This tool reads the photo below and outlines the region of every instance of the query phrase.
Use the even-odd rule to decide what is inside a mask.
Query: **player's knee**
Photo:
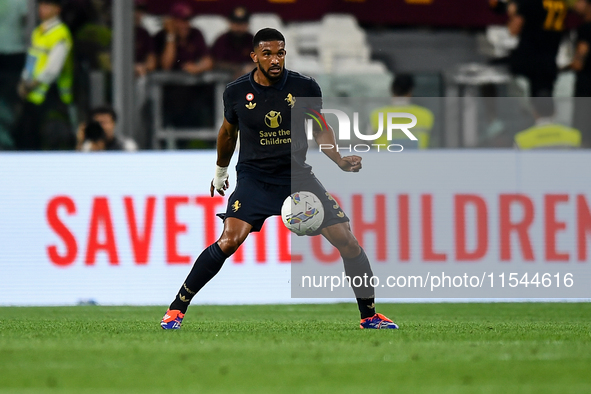
[[[238,248],[243,242],[238,236],[228,235],[224,235],[218,240],[218,244],[220,248],[225,254],[229,256],[235,253]]]
[[[360,251],[360,246],[356,238],[350,233],[348,235],[337,240],[335,246],[339,251],[342,257],[347,258],[353,258],[359,255]]]

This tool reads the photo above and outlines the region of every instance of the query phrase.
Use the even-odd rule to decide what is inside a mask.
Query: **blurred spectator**
[[[38,11],[39,17],[42,22],[33,32],[25,66],[18,87],[18,92],[24,103],[21,116],[14,134],[15,143],[18,149],[28,150],[49,149],[64,149],[71,148],[74,144],[74,137],[70,129],[68,107],[72,102],[73,64],[71,51],[72,45],[72,39],[69,29],[60,19],[61,4],[60,0],[39,0],[38,5]],[[51,113],[53,121],[57,112],[67,126],[57,127],[55,122],[45,123],[47,115]]]
[[[497,13],[500,14],[506,14],[507,12],[507,8],[509,0],[489,0],[489,4],[492,10]]]
[[[26,53],[25,36],[25,30],[27,11],[27,2],[22,0],[2,0],[0,3],[0,37],[3,37],[0,41],[0,150],[14,147],[11,136],[12,128],[15,120],[14,118],[15,108],[18,103],[17,88],[20,73],[24,65]]]
[[[535,97],[544,96],[552,96],[555,81],[557,77],[557,69],[556,58],[564,30],[564,21],[567,14],[567,5],[564,0],[512,0],[508,6],[509,23],[508,27],[511,34],[519,37],[519,43],[516,49],[510,55],[510,67],[513,74],[525,76],[529,81],[531,96]]]
[[[249,22],[250,14],[246,8],[242,7],[236,7],[229,16],[229,31],[218,37],[211,48],[211,52],[214,62],[214,68],[222,70],[228,70],[232,72],[235,78],[241,75],[251,71],[254,67],[250,54],[252,50],[252,42],[253,36],[249,31]]]
[[[75,53],[77,66],[82,66],[85,71],[94,70],[111,71],[111,50],[112,32],[109,26],[105,22],[101,22],[97,16],[95,20],[89,21],[78,28],[74,37],[75,43]]]
[[[146,10],[146,5],[145,0],[136,0],[134,16],[135,22],[135,73],[139,76],[143,76],[155,70],[157,63],[153,40],[147,30],[141,26],[141,22]]]
[[[80,149],[82,152],[101,151],[106,150],[107,140],[106,134],[100,123],[96,121],[91,121],[85,126],[83,131],[84,139],[81,145]]]
[[[545,149],[556,148],[560,149],[577,148],[581,146],[581,134],[578,130],[558,124],[554,121],[555,109],[553,98],[549,97],[533,97],[531,100],[535,122],[535,126],[520,132],[515,135],[515,146],[520,149],[524,150],[533,149]]]
[[[97,18],[97,12],[92,0],[68,0],[63,2],[61,17],[62,21],[67,25],[71,32],[73,37],[75,37],[80,29],[85,25],[89,23],[95,23]]]
[[[91,121],[89,125],[93,122],[98,122],[105,134],[105,145],[104,150],[113,151],[137,151],[137,144],[131,139],[120,137],[116,132],[117,113],[111,107],[105,106],[95,108],[91,111],[90,116]],[[85,134],[87,125],[83,123],[78,127],[77,138],[77,150],[82,150],[83,143],[90,137]]]
[[[391,105],[379,108],[373,111],[370,118],[373,132],[379,130],[380,120],[380,112],[383,116],[382,125],[383,134],[374,143],[390,145],[386,131],[387,113],[401,112],[413,114],[417,118],[417,122],[416,126],[412,128],[412,132],[418,140],[418,145],[419,149],[428,149],[430,142],[430,134],[433,127],[434,117],[432,111],[424,107],[412,104],[411,99],[414,86],[414,77],[409,74],[398,74],[393,81],[391,88],[391,92],[393,96]],[[408,137],[400,130],[394,130],[392,133],[392,140],[408,140]],[[398,123],[408,123],[408,119],[403,119]]]
[[[192,74],[198,74],[209,70],[213,67],[213,63],[203,36],[199,30],[191,27],[189,21],[192,15],[192,11],[189,5],[182,3],[177,3],[171,8],[170,18],[167,18],[164,23],[164,30],[158,33],[155,37],[156,51],[160,57],[160,65],[163,70],[183,70]]]
[[[583,17],[584,22],[577,30],[577,38],[575,52],[571,68],[577,72],[577,78],[575,88],[575,97],[591,97],[591,62],[588,58],[591,42],[591,0],[578,0],[575,4],[575,8],[579,14]]]
[[[154,40],[157,54],[159,55],[160,65],[163,70],[181,70],[193,74],[199,74],[212,69],[213,63],[203,36],[199,30],[191,27],[189,21],[192,15],[191,7],[187,4],[181,2],[173,5],[169,18],[165,20],[164,29],[156,35]],[[211,127],[213,123],[213,106],[214,84],[203,84],[188,86],[182,85],[165,85],[163,92],[163,110],[165,126],[171,126],[179,128],[188,127]]]
[[[591,0],[578,0],[575,4],[575,9],[583,17],[584,22],[577,30],[577,38],[574,58],[571,67],[576,73],[575,98],[574,125],[582,131],[583,135],[583,145],[588,148],[591,147],[591,62],[589,56],[591,45]]]

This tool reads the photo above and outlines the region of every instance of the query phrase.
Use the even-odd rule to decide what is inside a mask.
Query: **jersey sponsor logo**
[[[256,107],[256,103],[249,102],[249,103],[245,105],[246,108],[250,110],[254,109]]]
[[[296,99],[290,92],[287,97],[285,99],[287,102],[290,108],[294,108],[296,100]]]
[[[236,200],[232,205],[233,212],[237,212],[241,207],[241,202],[240,204],[239,200]]]
[[[265,115],[265,123],[268,127],[273,128],[278,128],[282,122],[282,118],[281,113],[273,110],[271,111]]]

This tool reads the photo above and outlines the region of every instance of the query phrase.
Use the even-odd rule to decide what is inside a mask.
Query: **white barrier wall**
[[[226,210],[224,197],[209,198],[209,186],[215,161],[215,153],[174,153],[123,154],[111,153],[83,154],[0,154],[0,305],[51,305],[74,304],[82,300],[93,300],[101,304],[169,304],[200,251],[218,237],[223,224],[214,214]],[[451,264],[489,260],[538,264],[588,264],[591,245],[591,175],[591,155],[586,152],[515,153],[511,151],[444,151],[364,155],[364,169],[358,174],[345,174],[346,183],[333,175],[337,167],[320,154],[309,155],[317,176],[341,203],[351,219],[354,230],[375,264]],[[201,303],[278,303],[303,301],[291,299],[289,242],[291,236],[275,217],[266,224],[263,233],[252,236],[196,298]],[[340,260],[320,238],[309,238],[311,252],[322,264]],[[229,178],[233,187],[236,176]]]
[[[222,221],[213,214],[225,211],[225,199],[221,197],[211,198],[208,193],[215,160],[215,153],[156,153],[122,154],[115,153],[81,154],[0,154],[0,305],[39,305],[74,304],[80,301],[93,300],[101,304],[169,304],[188,273],[193,262],[203,248],[215,241],[222,230]],[[199,303],[255,303],[290,302],[289,272],[289,233],[285,228],[279,241],[276,220],[269,220],[263,237],[257,235],[248,240],[242,251],[230,259],[219,274],[200,294]],[[284,253],[279,253],[280,244]]]

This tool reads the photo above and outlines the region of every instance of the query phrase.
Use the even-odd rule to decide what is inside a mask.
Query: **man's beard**
[[[285,69],[282,69],[280,74],[276,77],[270,75],[267,70],[266,70],[261,66],[260,62],[257,63],[258,67],[258,68],[265,77],[272,83],[274,83],[280,80],[283,74],[284,70]]]

